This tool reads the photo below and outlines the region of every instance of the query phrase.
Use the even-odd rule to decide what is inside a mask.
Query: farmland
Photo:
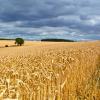
[[[26,41],[24,46],[11,46],[14,45],[14,41],[7,41],[3,40],[1,41],[0,42],[0,100],[100,100],[99,94],[100,92],[100,41],[84,42],[69,42],[71,43],[63,42],[58,42],[60,43],[54,42],[39,42]],[[9,47],[4,47],[5,45],[9,45]]]

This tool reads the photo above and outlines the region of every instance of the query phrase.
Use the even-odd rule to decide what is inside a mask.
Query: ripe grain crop
[[[86,42],[65,43],[47,42],[30,42],[26,41],[25,45],[20,47],[14,47],[2,48],[6,43],[8,46],[8,41],[0,41],[0,47],[1,45],[0,52],[0,100],[100,100],[99,94],[100,92],[100,41]],[[13,41],[9,41],[9,45],[13,45]]]

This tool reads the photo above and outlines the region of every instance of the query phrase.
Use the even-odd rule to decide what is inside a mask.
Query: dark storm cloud
[[[44,34],[49,36],[53,34],[57,34],[57,36],[60,31],[61,32],[63,38],[66,34],[67,37],[68,33],[70,37],[74,37],[77,36],[76,38],[82,39],[84,36],[84,39],[87,35],[87,38],[95,39],[91,37],[93,37],[98,35],[99,38],[100,34],[100,10],[100,1],[98,0],[0,0],[0,34],[6,34],[6,32],[10,32],[13,34],[21,34],[19,33],[27,34],[31,33],[32,34],[37,34],[42,35]],[[58,32],[55,31],[59,30],[59,32]],[[52,32],[49,31],[51,30]],[[39,30],[41,31],[38,31]]]
[[[73,5],[69,5],[71,6],[69,7],[66,1],[58,0],[57,2],[52,0],[51,1],[49,0],[41,0],[43,1],[37,0],[4,0],[0,2],[1,7],[0,5],[1,9],[2,8],[0,12],[1,14],[1,20],[5,21],[9,20],[7,21],[14,21],[15,18],[15,22],[17,20],[37,20],[47,18],[51,18],[56,17],[62,15],[71,14],[75,12],[75,10],[74,12],[75,8]]]

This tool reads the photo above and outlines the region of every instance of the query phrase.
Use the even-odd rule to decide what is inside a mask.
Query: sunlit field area
[[[1,41],[0,42],[0,100],[100,100],[100,48],[100,41],[84,42],[69,42],[71,43],[63,42],[41,42],[25,41],[25,44],[22,46],[14,46],[14,41],[7,41],[3,40]],[[7,45],[10,47],[5,47],[5,45]]]

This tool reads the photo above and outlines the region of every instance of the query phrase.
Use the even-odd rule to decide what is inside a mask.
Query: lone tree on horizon
[[[15,44],[19,45],[17,46],[22,46],[23,43],[24,45],[24,39],[20,38],[16,38],[15,40]]]

